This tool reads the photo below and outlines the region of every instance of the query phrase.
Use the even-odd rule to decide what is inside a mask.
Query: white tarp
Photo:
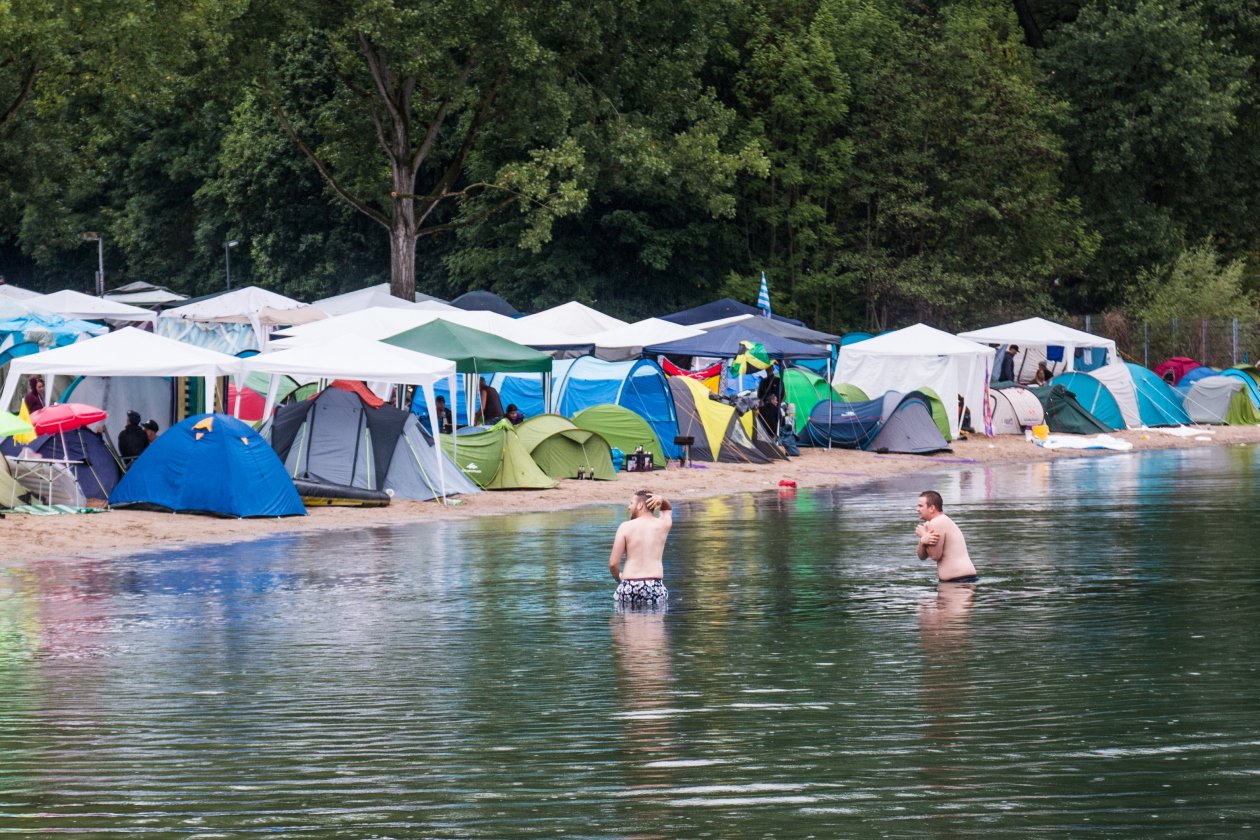
[[[312,306],[255,286],[250,286],[167,310],[159,315],[163,319],[175,318],[195,322],[226,323],[247,323],[255,329],[261,347],[265,347],[270,329],[276,326],[303,324],[328,318],[324,312]]]
[[[857,386],[873,399],[889,391],[907,392],[925,387],[932,388],[943,402],[953,437],[960,431],[960,413],[957,409],[957,398],[962,396],[964,407],[971,411],[973,427],[979,429],[987,406],[987,394],[993,356],[991,348],[921,324],[908,327],[841,348],[833,385],[844,383]]]
[[[189,345],[132,327],[127,327],[107,334],[41,353],[17,358],[10,363],[10,372],[0,396],[0,405],[9,405],[21,375],[39,373],[49,382],[54,374],[76,376],[172,376],[199,377],[206,379],[206,395],[214,394],[214,377],[237,373],[242,360],[227,355]]]
[[[24,300],[41,296],[40,293],[32,291],[5,283],[0,283],[0,297],[6,297],[17,300]]]
[[[130,323],[141,322],[153,324],[157,316],[148,310],[127,304],[88,295],[72,290],[62,290],[27,300],[27,303],[69,318],[93,321],[125,322]]]
[[[621,361],[640,358],[644,347],[695,337],[703,334],[704,330],[693,326],[682,325],[656,318],[649,318],[612,329],[586,335],[584,339],[595,345],[594,356],[606,361]]]
[[[627,322],[607,315],[577,301],[571,301],[552,308],[517,319],[520,322],[542,327],[569,335],[581,337],[626,326]]]

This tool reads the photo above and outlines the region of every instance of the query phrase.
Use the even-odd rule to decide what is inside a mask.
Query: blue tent
[[[660,319],[683,325],[696,325],[744,314],[761,316],[763,312],[754,307],[726,297],[718,300],[671,314],[659,316]],[[799,326],[805,326],[801,321],[772,314],[771,319]]]
[[[753,321],[743,321],[709,331],[700,336],[644,347],[644,355],[664,354],[668,355],[709,357],[731,359],[745,351],[740,342],[745,341],[761,343],[771,358],[788,360],[809,359],[824,359],[830,356],[829,349],[822,346],[807,344],[760,330]]]
[[[1152,371],[1140,365],[1125,362],[1133,380],[1140,418],[1145,426],[1169,426],[1190,424],[1190,419],[1182,405],[1182,398],[1176,391]]]
[[[233,517],[271,517],[305,515],[305,508],[283,464],[270,445],[245,423],[225,414],[202,414],[188,418],[160,435],[139,457],[114,490],[110,500],[112,508],[128,506]]]
[[[37,437],[29,444],[29,448],[44,458],[70,461],[73,474],[85,498],[91,500],[110,500],[122,473],[121,467],[102,436],[85,428],[79,428],[74,430]],[[17,454],[21,447],[13,443],[11,439],[6,444],[6,454]]]
[[[1126,428],[1122,413],[1115,398],[1105,385],[1089,373],[1079,372],[1066,372],[1053,377],[1052,384],[1060,385],[1073,394],[1081,407],[1109,430],[1116,430]]]
[[[1219,371],[1207,366],[1198,366],[1185,372],[1177,383],[1178,387],[1184,386],[1188,387],[1199,380],[1207,377],[1221,375]]]
[[[608,362],[592,356],[584,356],[576,359],[556,361],[553,366],[550,407],[543,406],[542,377],[538,374],[496,374],[489,382],[498,389],[503,406],[515,403],[528,417],[550,412],[570,417],[585,409],[596,405],[613,404],[628,409],[646,421],[659,438],[665,457],[676,458],[681,453],[672,440],[678,435],[675,405],[664,373],[656,362],[646,359],[621,362]]]

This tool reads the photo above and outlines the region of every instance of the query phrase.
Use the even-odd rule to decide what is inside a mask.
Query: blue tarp
[[[741,315],[762,316],[761,311],[750,305],[739,302],[729,298],[723,298],[715,301],[667,315],[661,315],[660,319],[683,325],[694,325]],[[799,326],[804,326],[803,322],[773,314],[771,319]]]
[[[1052,384],[1060,385],[1073,394],[1080,406],[1110,431],[1126,428],[1119,405],[1108,388],[1096,378],[1087,373],[1079,372],[1066,372],[1053,377]]]
[[[135,462],[111,495],[111,506],[147,506],[173,511],[207,513],[233,517],[268,517],[304,515],[306,511],[290,477],[272,447],[247,424],[223,414],[204,414],[191,417],[163,432]]]
[[[744,321],[709,331],[700,336],[644,347],[644,355],[664,354],[669,355],[710,357],[730,359],[746,351],[739,342],[746,341],[761,343],[769,356],[775,359],[795,360],[802,359],[826,359],[831,354],[827,348],[795,341],[758,329],[754,323]]]
[[[1135,386],[1139,416],[1145,426],[1164,426],[1185,425],[1191,422],[1189,417],[1182,405],[1182,400],[1179,394],[1152,371],[1140,365],[1125,362]]]

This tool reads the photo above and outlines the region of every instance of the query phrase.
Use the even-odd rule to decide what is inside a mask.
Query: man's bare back
[[[623,583],[618,588],[618,600],[644,600],[644,586],[628,586],[627,583],[640,581],[655,582],[650,591],[659,593],[648,600],[659,600],[664,597],[663,576],[663,553],[667,537],[672,526],[672,510],[670,502],[659,496],[641,491],[633,496],[627,508],[631,518],[618,527],[609,560],[609,569],[613,579]],[[623,594],[635,596],[623,598]]]

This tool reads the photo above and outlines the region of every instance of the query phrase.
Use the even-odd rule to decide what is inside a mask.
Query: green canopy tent
[[[549,378],[552,368],[552,359],[549,355],[493,334],[451,322],[438,319],[385,339],[384,343],[449,360],[456,364],[456,372],[465,375],[463,406],[473,404],[476,387],[475,377],[488,373],[543,373],[544,391],[549,391]],[[459,405],[453,397],[448,397],[449,407],[455,417],[459,416]],[[415,413],[424,415],[414,403],[412,408]],[[470,417],[477,412],[471,412],[466,416]]]
[[[532,458],[509,421],[503,420],[488,430],[471,434],[438,435],[445,452],[468,477],[482,489],[491,490],[526,489],[551,489],[558,483],[541,470]]]
[[[649,423],[636,413],[622,406],[610,404],[600,404],[582,410],[573,415],[572,422],[579,428],[597,432],[610,446],[615,447],[624,453],[632,453],[640,446],[645,453],[651,453],[655,465],[665,464],[665,455],[659,439]]]
[[[571,478],[583,475],[602,480],[617,480],[612,465],[611,449],[607,441],[595,432],[580,428],[564,417],[554,414],[543,414],[528,419],[517,426],[516,431],[523,445],[538,466],[551,478]]]

